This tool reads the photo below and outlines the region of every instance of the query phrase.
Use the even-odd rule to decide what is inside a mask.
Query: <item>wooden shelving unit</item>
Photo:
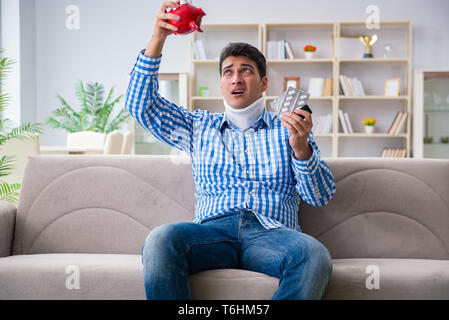
[[[308,90],[309,79],[313,77],[333,78],[333,95],[310,98],[310,105],[314,112],[314,117],[327,114],[332,114],[332,128],[330,133],[315,134],[322,154],[326,157],[379,157],[384,147],[404,147],[408,158],[411,153],[411,75],[412,29],[409,21],[381,21],[379,30],[367,30],[364,22],[343,22],[291,23],[247,24],[221,24],[204,26],[205,33],[192,33],[191,43],[198,39],[203,40],[205,46],[210,46],[206,60],[197,60],[192,52],[190,86],[190,105],[192,109],[204,108],[214,112],[223,112],[224,110],[219,90],[218,58],[209,53],[214,50],[216,56],[228,42],[247,42],[257,47],[267,56],[267,41],[289,40],[295,55],[295,59],[267,59],[268,88],[265,97],[267,108],[270,112],[270,103],[283,92],[283,77],[300,77],[300,89]],[[340,94],[339,75],[355,76],[361,80],[365,90],[366,96],[344,96]],[[405,131],[394,136],[386,133],[398,111],[408,111],[408,116]],[[370,35],[377,34],[379,38],[372,48],[374,58],[363,59],[364,45],[354,35]],[[400,96],[384,97],[384,87],[386,78],[400,78]],[[353,134],[344,134],[340,124],[339,110],[347,111],[354,129]],[[364,134],[361,120],[368,117],[377,118],[376,132],[372,134]],[[313,59],[305,59],[303,49],[306,44],[317,45],[317,56]],[[201,98],[198,93],[199,86],[209,86],[210,96]],[[386,44],[391,44],[391,57],[384,59],[383,50]]]

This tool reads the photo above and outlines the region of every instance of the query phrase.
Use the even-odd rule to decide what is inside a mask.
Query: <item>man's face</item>
[[[250,105],[262,96],[262,92],[266,91],[268,78],[266,76],[261,79],[256,63],[244,56],[229,56],[223,61],[222,66],[220,84],[220,92],[230,106],[236,109],[243,109]]]

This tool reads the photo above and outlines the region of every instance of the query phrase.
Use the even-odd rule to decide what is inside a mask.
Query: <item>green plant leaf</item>
[[[6,176],[12,174],[14,167],[14,156],[8,156],[4,155],[6,156],[2,156],[0,160],[0,177],[2,176]]]
[[[4,119],[0,113],[0,146],[10,139],[20,139],[18,140],[34,139],[38,137],[38,135],[43,133],[43,129],[40,123],[23,123],[16,127],[10,119],[5,118]],[[4,111],[10,101],[10,95],[6,93],[1,93],[2,86],[2,82],[6,77],[7,73],[11,71],[12,66],[15,62],[13,60],[6,58],[0,58],[0,112]],[[18,204],[20,184],[19,183],[9,184],[3,181],[0,181],[0,200],[9,202],[14,205]],[[12,174],[14,167],[14,156],[5,155],[0,158],[0,178]],[[0,48],[0,54],[2,51]]]
[[[47,118],[45,124],[54,128],[62,129],[71,132],[75,132],[88,130],[96,132],[108,133],[107,128],[116,128],[129,118],[122,113],[119,117],[115,117],[109,124],[109,119],[115,106],[123,96],[123,94],[116,98],[113,97],[114,93],[114,88],[110,89],[105,101],[105,90],[103,85],[97,82],[90,82],[85,84],[80,80],[75,87],[75,94],[81,103],[80,111],[74,110],[64,98],[58,95],[59,102],[62,106],[53,112],[54,117]]]
[[[11,184],[6,183],[8,182],[0,182],[0,200],[2,200],[10,203],[16,206],[18,205],[19,196],[19,192],[18,191],[20,190],[21,184],[17,183]]]

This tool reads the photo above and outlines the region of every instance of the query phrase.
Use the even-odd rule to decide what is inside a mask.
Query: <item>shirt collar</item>
[[[272,123],[273,119],[268,112],[264,109],[262,114],[258,121],[250,128],[253,128],[258,127],[260,122],[262,122],[261,128],[266,127],[267,127],[271,129],[273,125]],[[219,127],[221,132],[226,125],[230,127],[236,129],[232,126],[231,122],[229,122],[227,118],[226,113],[223,113],[223,117]]]

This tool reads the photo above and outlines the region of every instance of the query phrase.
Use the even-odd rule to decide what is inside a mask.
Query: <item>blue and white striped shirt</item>
[[[328,165],[320,159],[319,150],[311,133],[308,139],[313,151],[309,160],[296,160],[289,144],[289,132],[274,113],[265,111],[257,122],[250,128],[243,131],[236,129],[227,121],[225,113],[214,113],[204,110],[191,111],[168,101],[158,94],[158,74],[161,58],[153,58],[145,56],[142,50],[132,71],[126,99],[126,108],[140,125],[152,133],[157,139],[189,154],[192,162],[196,201],[194,223],[200,223],[206,219],[245,209],[253,212],[264,227],[268,229],[279,227],[283,225],[301,231],[297,220],[300,197],[312,206],[325,206],[334,195],[336,190],[334,178]]]

